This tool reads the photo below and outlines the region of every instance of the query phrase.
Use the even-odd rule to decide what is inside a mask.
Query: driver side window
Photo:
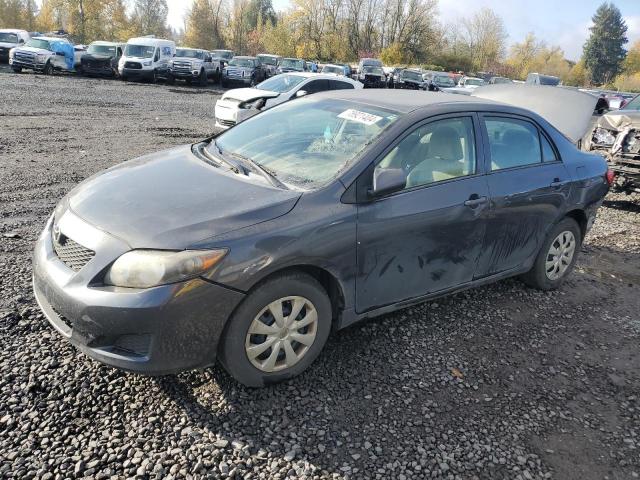
[[[386,155],[376,168],[403,169],[407,177],[406,188],[410,188],[469,175],[476,174],[476,154],[473,122],[471,117],[460,117],[435,121],[419,127],[414,130]]]

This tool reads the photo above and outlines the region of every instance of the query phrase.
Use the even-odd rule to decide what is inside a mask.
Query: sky
[[[591,24],[591,18],[603,0],[439,0],[439,19],[446,24],[451,23],[462,17],[469,16],[483,7],[490,8],[503,18],[509,36],[508,44],[522,41],[528,32],[534,32],[537,37],[553,45],[559,45],[564,51],[567,59],[578,60],[582,52],[582,47],[589,34],[588,28]],[[640,39],[640,0],[614,0],[615,4],[621,11],[627,23],[630,43]],[[169,23],[175,28],[184,28],[184,16],[192,0],[167,0],[169,8]],[[289,0],[273,0],[274,8],[279,11],[289,7]]]

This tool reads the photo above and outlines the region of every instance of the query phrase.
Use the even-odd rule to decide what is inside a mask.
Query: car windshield
[[[440,75],[442,76],[435,76],[433,80],[433,83],[438,86],[447,87],[452,87],[456,86],[452,78],[448,76]]]
[[[189,49],[182,49],[178,48],[180,49],[176,49],[176,53],[175,56],[178,57],[189,58],[200,59],[204,59],[204,52],[199,50]]]
[[[213,58],[229,60],[230,59],[234,56],[233,52],[227,51],[218,50],[214,50],[212,53]]]
[[[323,73],[344,74],[344,70],[342,67],[332,66],[326,66],[322,68],[322,73]]]
[[[305,80],[305,77],[297,75],[280,74],[262,82],[255,87],[261,90],[270,91],[281,93],[288,92],[303,81]]]
[[[6,32],[0,32],[0,42],[13,43],[18,43],[18,38],[17,34]]]
[[[244,67],[253,67],[254,65],[254,60],[252,59],[247,59],[237,58],[238,57],[234,58],[230,61],[229,66]]]
[[[464,84],[468,86],[482,86],[484,83],[484,81],[480,79],[472,78],[467,78],[466,80],[465,78]]]
[[[365,74],[384,75],[384,73],[381,67],[365,65],[362,69]]]
[[[304,60],[288,59],[284,59],[281,63],[281,67],[286,68],[293,68],[303,70],[305,64]]]
[[[405,70],[403,74],[404,79],[412,80],[421,82],[422,80],[422,74],[418,72],[411,71]]]
[[[50,45],[49,41],[40,39],[30,39],[26,44],[26,46],[30,47],[43,49],[50,50]]]
[[[258,57],[262,63],[266,65],[270,65],[274,66],[277,65],[277,57],[270,56],[266,55],[258,55]]]
[[[637,111],[640,110],[640,95],[638,95],[626,104],[622,109],[623,110],[633,110]]]
[[[336,99],[315,99],[311,97],[283,104],[266,111],[239,124],[221,135],[207,147],[210,154],[234,155],[247,158],[272,172],[280,181],[289,186],[302,189],[315,189],[326,183],[352,163],[360,152],[398,118],[398,113],[364,104]]]
[[[510,79],[502,77],[494,77],[493,79],[493,83],[496,84],[503,84],[512,83],[512,81]]]
[[[154,56],[155,50],[155,46],[148,46],[131,44],[127,44],[125,50],[125,55],[131,57],[146,58],[150,58]]]
[[[373,59],[369,59],[367,60],[363,60],[363,64],[362,62],[363,67],[367,66],[382,67],[382,62],[379,60]]]
[[[90,54],[115,56],[116,52],[116,47],[109,45],[90,45],[86,51]]]
[[[540,85],[545,85],[556,86],[560,83],[560,79],[556,77],[548,76],[541,76],[543,75],[539,76],[539,81]]]

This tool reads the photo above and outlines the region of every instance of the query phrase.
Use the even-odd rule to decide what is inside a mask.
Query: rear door
[[[571,188],[570,176],[548,136],[529,118],[503,114],[486,114],[481,116],[482,129],[485,140],[485,157],[487,161],[488,181],[491,204],[490,214],[487,221],[487,230],[477,272],[475,277],[480,278],[526,266],[537,254],[549,228],[553,224],[565,207]]]
[[[403,168],[408,175],[406,189],[358,205],[356,303],[357,312],[361,312],[459,286],[472,280],[484,240],[488,202],[488,187],[481,168],[482,150],[477,148],[478,128],[477,117],[471,113],[442,117],[418,125],[407,131],[365,174],[364,191],[368,188],[375,168]]]

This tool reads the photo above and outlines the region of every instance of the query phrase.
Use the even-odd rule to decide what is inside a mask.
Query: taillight
[[[613,170],[609,169],[608,169],[605,175],[605,178],[609,186],[612,186],[614,182],[615,178],[615,174]]]

